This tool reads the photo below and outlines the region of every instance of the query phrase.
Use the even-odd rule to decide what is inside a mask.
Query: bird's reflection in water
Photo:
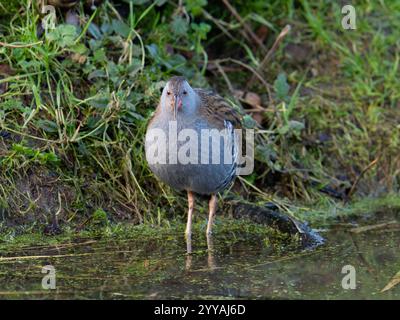
[[[207,235],[207,242],[208,254],[208,258],[207,263],[208,261],[208,267],[210,270],[214,270],[216,267],[214,255],[214,247],[213,238],[209,235]]]
[[[207,238],[207,254],[208,252],[207,261],[207,265],[209,270],[213,270],[216,269],[216,264],[214,254],[214,245],[212,236],[208,235]],[[187,249],[186,262],[185,269],[189,272],[192,268],[192,263],[193,259],[192,252],[192,242],[191,237],[187,237],[186,240]]]
[[[186,239],[187,250],[186,257],[186,269],[187,271],[191,270],[192,264],[192,241],[191,236],[187,236]]]

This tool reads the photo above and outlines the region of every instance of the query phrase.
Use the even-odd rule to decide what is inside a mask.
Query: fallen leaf
[[[80,64],[84,64],[87,58],[87,56],[79,54],[80,53],[73,53],[71,56],[71,60]]]
[[[235,90],[233,93],[234,97],[242,101],[247,105],[254,107],[246,111],[250,114],[254,121],[261,125],[262,122],[264,117],[263,114],[265,110],[262,106],[262,102],[260,97],[257,93],[251,92],[246,92],[242,90]]]
[[[389,282],[381,291],[382,292],[383,292],[387,291],[391,289],[395,286],[400,283],[400,270]]]
[[[262,124],[263,118],[264,120],[263,113],[261,112],[256,112],[252,113],[252,116],[255,121],[260,125]]]
[[[261,99],[259,95],[253,92],[247,92],[244,99],[248,104],[254,107],[261,106]]]

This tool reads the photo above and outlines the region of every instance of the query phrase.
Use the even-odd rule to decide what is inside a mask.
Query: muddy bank
[[[7,203],[1,207],[1,218],[4,224],[10,227],[16,226],[20,227],[35,224],[43,225],[43,232],[47,234],[61,234],[63,226],[71,223],[71,214],[75,213],[73,220],[73,225],[80,229],[91,222],[93,211],[97,210],[92,199],[88,199],[80,216],[75,207],[80,200],[83,205],[82,197],[82,188],[76,189],[73,185],[61,180],[57,172],[38,167],[34,170],[30,170],[7,179],[3,177],[0,178],[4,191],[3,196]],[[298,237],[303,247],[313,248],[323,243],[323,238],[314,231],[307,225],[279,211],[278,207],[268,203],[264,207],[241,201],[227,201],[231,217],[238,219],[246,219],[256,223],[261,224],[293,237]],[[126,221],[132,223],[138,223],[137,219],[130,219],[131,215],[125,208],[126,213],[104,217],[109,221],[114,222]],[[104,212],[112,212],[116,210],[115,201],[108,199],[110,206],[103,209]],[[220,211],[228,206],[225,205],[223,209],[219,209],[219,214],[224,214]],[[21,212],[25,214],[17,214]]]

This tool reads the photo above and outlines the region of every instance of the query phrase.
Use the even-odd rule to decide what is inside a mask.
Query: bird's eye
[[[170,96],[171,94],[171,92],[169,91],[167,91],[167,95]]]
[[[186,90],[182,92],[184,93],[182,94],[187,95],[187,91]]]

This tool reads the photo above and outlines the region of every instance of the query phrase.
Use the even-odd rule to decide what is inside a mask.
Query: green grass
[[[39,12],[30,2],[9,1],[1,5],[0,42],[10,45],[0,47],[0,65],[12,66],[13,74],[1,74],[0,86],[7,83],[7,89],[0,92],[0,214],[17,224],[32,224],[51,221],[50,215],[56,212],[65,225],[80,223],[102,209],[110,221],[129,220],[151,224],[161,220],[167,228],[173,212],[183,216],[186,210],[184,196],[159,183],[150,172],[144,159],[143,138],[147,122],[156,106],[164,81],[174,74],[185,75],[194,86],[212,87],[246,111],[249,106],[240,99],[234,98],[230,88],[258,93],[262,101],[261,124],[256,131],[256,168],[253,175],[237,182],[231,192],[237,197],[257,202],[272,201],[287,212],[305,220],[310,219],[310,211],[322,217],[344,206],[342,201],[320,192],[329,189],[343,196],[355,185],[351,200],[355,203],[399,192],[400,152],[399,127],[400,107],[399,49],[400,29],[400,3],[393,1],[356,3],[357,30],[341,29],[341,7],[334,2],[314,1],[231,1],[239,14],[256,34],[267,28],[264,44],[268,52],[282,28],[289,23],[293,28],[280,44],[264,70],[259,67],[267,52],[243,33],[243,25],[221,4],[192,0],[183,2],[185,11],[170,0],[162,4],[126,5],[120,14],[118,6],[108,0],[94,12],[79,10],[82,25],[79,29],[65,24],[59,12],[57,28],[38,36]],[[267,84],[257,80],[248,85],[253,73],[256,69]],[[246,118],[248,124],[255,126],[250,113]],[[302,57],[292,46],[307,53]]]

